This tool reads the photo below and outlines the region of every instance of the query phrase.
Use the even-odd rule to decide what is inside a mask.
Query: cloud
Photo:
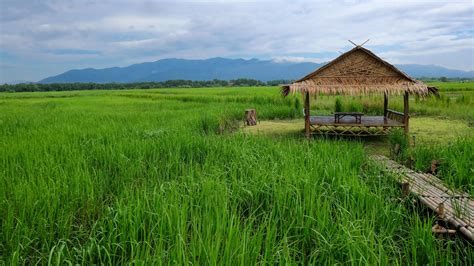
[[[350,39],[358,43],[370,39],[366,46],[385,59],[395,63],[406,63],[435,64],[459,69],[474,70],[474,3],[470,0],[439,1],[409,0],[391,1],[366,0],[328,1],[158,1],[144,0],[131,1],[121,0],[71,0],[67,1],[51,0],[36,1],[28,0],[1,0],[0,5],[0,53],[3,65],[16,66],[8,69],[0,66],[0,82],[17,79],[36,80],[71,68],[121,66],[141,62],[173,57],[187,58],[232,57],[256,58],[295,61],[324,62],[351,48]]]

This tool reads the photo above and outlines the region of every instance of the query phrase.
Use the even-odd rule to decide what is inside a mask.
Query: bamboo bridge
[[[438,220],[442,220],[451,225],[456,230],[452,230],[436,225],[432,228],[434,233],[453,233],[457,231],[461,233],[470,240],[474,242],[474,203],[469,194],[452,190],[447,188],[440,179],[431,174],[417,172],[397,163],[384,156],[379,155],[375,155],[371,157],[383,166],[385,170],[395,174],[398,177],[397,180],[402,186],[402,192],[405,197],[412,192],[422,203],[438,214]]]

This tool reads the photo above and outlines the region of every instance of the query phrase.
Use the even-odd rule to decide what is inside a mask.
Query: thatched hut
[[[425,84],[410,77],[392,65],[383,60],[370,51],[360,46],[357,46],[351,50],[341,55],[329,63],[291,84],[283,86],[282,92],[285,96],[291,93],[302,93],[305,98],[305,132],[308,137],[312,134],[364,135],[376,135],[387,134],[393,127],[402,127],[408,134],[409,118],[409,94],[414,94],[424,96],[436,89],[428,88]],[[365,95],[374,93],[384,94],[384,116],[366,116],[362,113],[352,112],[342,112],[334,113],[334,116],[310,116],[310,96],[321,95]],[[400,112],[388,109],[388,95],[404,95],[404,111]]]

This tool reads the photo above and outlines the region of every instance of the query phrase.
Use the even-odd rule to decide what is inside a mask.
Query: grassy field
[[[393,264],[473,264],[474,258],[473,245],[457,237],[441,240],[431,234],[434,216],[409,199],[401,201],[399,189],[393,180],[367,159],[369,141],[319,138],[309,142],[300,137],[297,125],[303,126],[301,100],[296,96],[281,98],[276,87],[249,88],[163,89],[149,90],[28,93],[0,93],[0,227],[0,264],[90,264],[95,263],[196,264],[316,263]],[[419,140],[411,152],[420,157],[415,166],[423,169],[433,156],[455,166],[443,169],[440,174],[452,185],[472,192],[473,150],[471,131],[474,117],[474,85],[462,90],[450,89],[449,84],[445,84],[440,98],[410,99],[415,133]],[[382,111],[382,98],[378,96],[342,98],[344,109],[376,114]],[[238,128],[245,108],[257,108],[259,120],[276,134],[251,134]],[[334,109],[334,97],[321,96],[314,101],[312,114],[329,113]],[[402,99],[390,98],[390,108],[401,109]],[[280,123],[292,120],[289,131]],[[433,152],[433,147],[442,152]]]

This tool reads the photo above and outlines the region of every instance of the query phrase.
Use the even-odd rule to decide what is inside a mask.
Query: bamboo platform
[[[460,232],[473,242],[474,240],[474,203],[469,194],[448,189],[441,180],[433,175],[414,171],[384,156],[378,155],[371,156],[375,161],[379,162],[389,171],[396,174],[399,177],[398,182],[402,184],[403,188],[409,190],[409,192],[417,196],[422,203],[432,210],[437,213],[439,218],[452,225],[456,230]]]
[[[402,129],[405,125],[404,123],[393,119],[382,116],[362,116],[359,123],[355,118],[350,116],[344,117],[336,122],[334,116],[310,116],[310,134],[350,136],[368,136],[387,135],[392,128],[401,127]]]
[[[351,116],[341,118],[338,122],[335,121],[334,116],[311,116],[310,121],[311,125],[317,125],[340,126],[369,126],[373,127],[373,126],[396,127],[403,127],[404,125],[403,123],[392,119],[386,118],[382,116],[362,116],[360,123],[356,122],[354,117],[349,117]]]

